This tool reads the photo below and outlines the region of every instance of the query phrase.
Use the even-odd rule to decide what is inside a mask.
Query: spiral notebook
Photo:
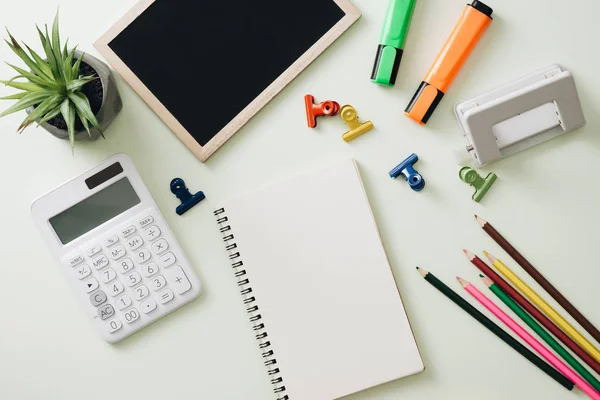
[[[378,231],[355,161],[351,159],[323,170],[301,176],[263,189],[226,204],[215,213],[250,320],[267,369],[268,378],[274,387],[276,400],[332,400],[422,371],[424,367],[387,258]]]

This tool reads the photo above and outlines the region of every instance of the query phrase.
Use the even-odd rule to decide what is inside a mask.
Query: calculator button
[[[149,299],[142,303],[141,303],[140,307],[141,311],[147,314],[156,309],[157,305],[157,304],[153,299]]]
[[[142,249],[144,250],[136,251],[134,254],[134,258],[137,263],[143,263],[148,261],[151,257],[150,251],[146,249]]]
[[[151,286],[154,291],[157,291],[163,289],[166,285],[167,283],[165,277],[161,275],[160,275],[151,279]]]
[[[92,271],[91,271],[90,267],[86,264],[84,264],[77,267],[76,272],[77,278],[80,280],[85,278],[90,275]]]
[[[136,250],[137,249],[143,245],[143,241],[141,237],[138,235],[137,235],[127,239],[127,243],[128,247],[132,250]]]
[[[141,282],[142,278],[138,272],[133,272],[127,276],[125,280],[127,285],[130,287],[134,286],[139,283]]]
[[[131,323],[135,321],[139,318],[140,315],[138,311],[134,308],[132,308],[124,313],[124,317],[127,323]]]
[[[144,285],[142,285],[134,289],[134,297],[136,301],[139,301],[144,298],[148,296],[149,292],[148,288]]]
[[[114,319],[106,323],[107,328],[109,332],[109,333],[113,333],[117,331],[122,328],[122,323],[121,321],[117,319]]]
[[[93,247],[89,249],[88,248],[87,255],[89,257],[91,257],[97,254],[102,250],[101,246],[97,245]]]
[[[102,282],[104,283],[108,283],[115,279],[117,276],[117,275],[114,269],[110,268],[108,268],[100,273]]]
[[[177,265],[169,269],[164,271],[164,273],[169,283],[174,290],[178,294],[182,294],[186,292],[191,289],[191,284],[188,279],[181,267]]]
[[[96,307],[100,306],[101,305],[106,302],[107,298],[107,297],[106,293],[101,290],[91,295],[90,298],[91,303]]]
[[[172,265],[175,263],[176,259],[175,255],[170,252],[160,256],[158,263],[159,262],[160,267],[164,268]]]
[[[118,295],[124,291],[124,287],[123,283],[119,282],[114,282],[116,283],[111,284],[107,290],[109,294],[113,297],[117,296]]]
[[[95,290],[99,287],[99,284],[97,280],[98,279],[92,278],[84,282],[86,292],[90,293],[91,292]]]
[[[146,277],[150,277],[157,273],[159,269],[158,265],[154,262],[151,262],[146,265],[142,267],[142,274]]]
[[[115,260],[117,260],[123,257],[126,253],[124,246],[120,245],[119,245],[110,250],[110,254],[112,259]]]
[[[154,240],[160,236],[161,235],[161,231],[159,227],[155,225],[149,228],[143,232],[143,234],[146,240],[150,241]]]
[[[119,269],[121,273],[126,273],[131,271],[134,267],[134,265],[131,259],[127,258],[117,262],[118,266]]]
[[[154,254],[158,254],[162,253],[167,250],[170,247],[165,239],[161,239],[151,244],[151,249]]]
[[[158,294],[159,300],[161,304],[165,304],[173,300],[174,296],[173,292],[169,289],[165,289],[165,290],[161,292]]]
[[[84,259],[82,255],[78,255],[78,256],[72,258],[69,262],[70,266],[73,267],[81,263]]]
[[[109,264],[109,262],[108,258],[104,255],[102,255],[92,260],[92,263],[93,267],[97,270],[99,270],[105,267]]]
[[[113,306],[109,304],[103,306],[98,309],[98,313],[99,317],[103,320],[109,319],[115,315],[115,311]]]
[[[122,233],[123,237],[126,237],[132,234],[136,231],[136,227],[132,225],[133,226],[126,227],[128,228],[123,229],[121,233]]]
[[[132,300],[129,295],[125,295],[120,297],[115,301],[115,306],[121,310],[122,310],[128,307],[132,304]]]
[[[139,224],[142,229],[143,228],[147,226],[153,222],[154,222],[154,218],[152,216],[148,216],[139,221]]]
[[[109,247],[115,244],[119,241],[119,237],[117,235],[113,235],[115,236],[112,236],[107,239],[106,239],[104,243],[106,247]]]

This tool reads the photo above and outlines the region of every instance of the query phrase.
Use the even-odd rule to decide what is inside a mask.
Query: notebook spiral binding
[[[232,262],[232,267],[240,289],[244,304],[250,320],[256,333],[255,337],[259,342],[259,347],[262,351],[262,356],[275,392],[277,396],[277,400],[290,400],[289,396],[285,394],[286,390],[280,370],[277,366],[277,361],[268,338],[268,334],[257,305],[246,271],[236,242],[224,207],[213,212],[216,218],[225,243],[225,247],[229,254],[229,258]]]

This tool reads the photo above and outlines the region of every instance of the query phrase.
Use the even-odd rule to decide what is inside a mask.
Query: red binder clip
[[[314,96],[309,94],[305,96],[305,103],[307,119],[308,124],[309,128],[315,128],[317,124],[316,118],[320,116],[336,116],[340,110],[340,106],[337,102],[329,100],[318,104],[314,104]]]

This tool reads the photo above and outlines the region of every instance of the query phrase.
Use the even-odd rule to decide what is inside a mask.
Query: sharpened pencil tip
[[[484,253],[491,263],[493,264],[498,260],[497,258],[490,254],[486,251],[484,251]]]
[[[487,277],[486,277],[482,275],[481,274],[482,280],[487,287],[491,287],[494,283],[492,280]]]
[[[422,277],[426,277],[429,273],[429,272],[419,267],[417,267],[418,272],[420,273]]]
[[[464,287],[465,287],[470,284],[469,283],[469,282],[457,276],[458,277],[456,277],[460,284]]]
[[[481,274],[478,275],[482,278],[485,278],[485,275]]]
[[[475,218],[477,222],[481,225],[482,229],[487,223],[487,221],[486,221],[477,215],[475,213]]]
[[[465,249],[463,249],[463,251],[465,254],[469,259],[471,261],[476,258],[475,254]]]

